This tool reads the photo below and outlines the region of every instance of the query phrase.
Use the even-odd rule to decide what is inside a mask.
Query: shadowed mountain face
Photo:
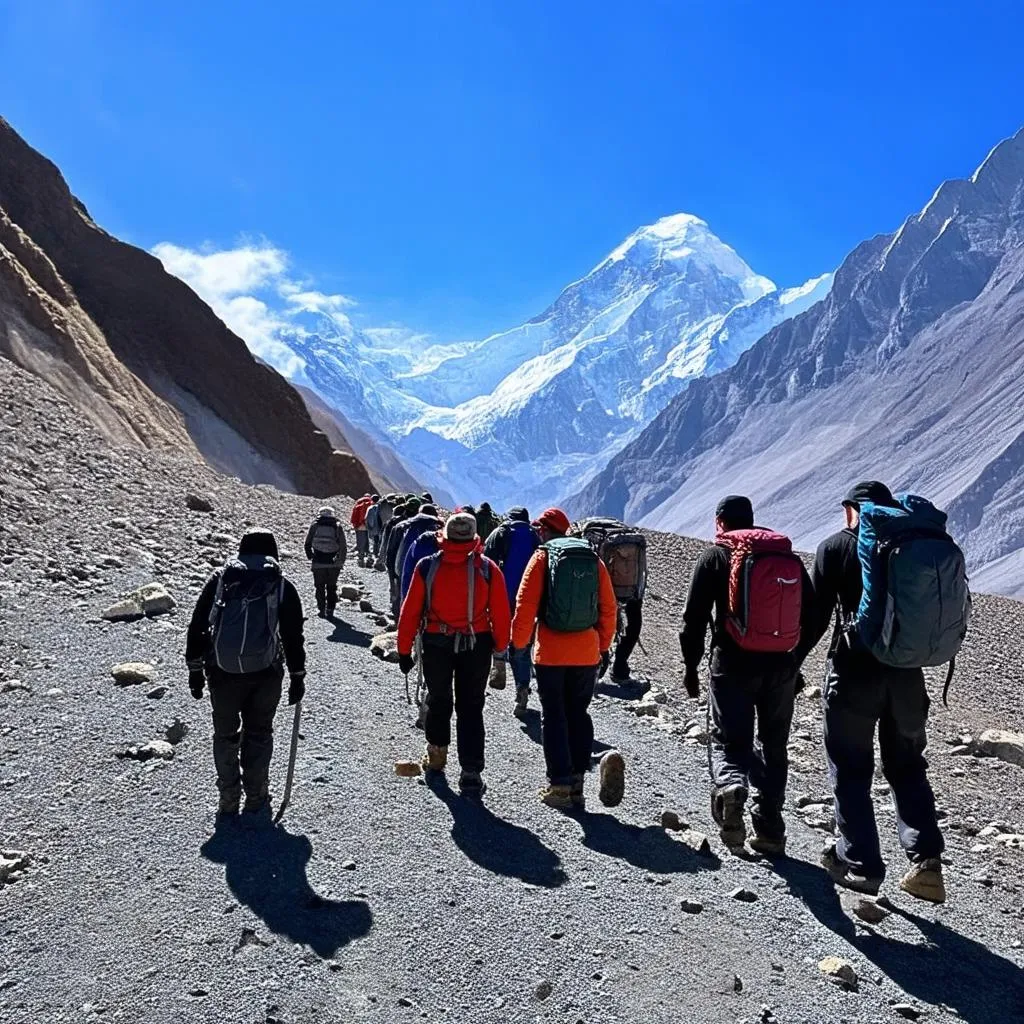
[[[274,371],[258,363],[205,303],[178,279],[166,273],[156,258],[107,234],[92,221],[84,207],[70,192],[58,169],[25,142],[0,118],[0,352],[54,384],[112,441],[200,453],[213,466],[253,483],[269,483],[311,494],[363,493],[371,485],[364,466],[348,452],[335,452],[326,436],[316,428],[298,394]]]
[[[693,382],[571,502],[573,509],[617,515],[661,529],[709,535],[716,499],[728,492],[748,492],[760,510],[759,518],[791,534],[800,546],[809,547],[840,523],[839,499],[850,482],[880,477],[896,488],[922,492],[950,511],[952,529],[966,547],[977,587],[1024,594],[1024,234],[1024,130],[995,148],[971,179],[945,182],[922,211],[908,219],[894,235],[876,237],[856,247],[838,271],[827,299],[768,333],[727,372]]]

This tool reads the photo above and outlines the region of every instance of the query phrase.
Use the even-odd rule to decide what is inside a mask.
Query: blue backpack
[[[882,664],[903,668],[920,668],[950,663],[942,696],[945,704],[956,658],[966,635],[971,609],[971,601],[964,554],[946,531],[947,516],[924,498],[910,494],[899,494],[896,508],[865,502],[860,507],[858,554],[862,572],[863,593],[853,626],[858,640]]]
[[[520,585],[527,566],[541,542],[536,531],[526,522],[516,521],[504,526],[509,532],[507,552],[502,565],[510,607],[514,610]]]
[[[412,581],[412,577],[417,565],[421,560],[437,553],[440,549],[436,532],[423,532],[408,551],[402,569],[401,586],[400,593],[403,601],[407,594]]]

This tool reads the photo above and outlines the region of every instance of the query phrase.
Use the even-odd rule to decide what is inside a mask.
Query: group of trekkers
[[[876,729],[909,868],[899,883],[908,894],[943,903],[942,841],[924,756],[928,702],[923,667],[949,663],[950,669],[968,628],[970,600],[963,554],[946,531],[946,516],[925,500],[868,480],[853,487],[842,500],[843,528],[820,544],[810,574],[786,536],[756,525],[751,500],[732,494],[716,507],[716,537],[693,569],[680,635],[686,693],[696,699],[710,630],[711,810],[727,848],[771,857],[784,855],[789,735],[804,661],[832,626],[823,691],[825,752],[834,796],[838,840],[824,851],[821,861],[837,885],[876,895],[885,875],[871,794]],[[498,518],[487,503],[446,513],[424,495],[365,495],[351,512],[359,565],[388,572],[400,671],[420,671],[425,688],[420,721],[427,741],[420,768],[429,776],[446,771],[454,716],[460,793],[478,800],[484,793],[486,688],[504,689],[510,668],[516,689],[513,714],[526,716],[533,679],[539,696],[547,784],[539,793],[542,803],[568,812],[586,809],[585,781],[592,765],[594,731],[590,708],[596,685],[609,670],[616,685],[630,681],[629,660],[640,639],[648,572],[645,534],[614,519],[592,518],[573,523],[560,508],[548,508],[535,519],[521,506]],[[192,694],[199,700],[209,680],[221,814],[237,813],[244,788],[246,811],[266,808],[273,719],[287,666],[290,704],[304,693],[303,619],[298,594],[281,573],[273,535],[253,530],[242,538],[238,558],[213,574],[195,607],[186,650]],[[305,538],[320,616],[333,617],[348,544],[336,512],[324,506]],[[614,807],[623,800],[625,763],[619,751],[608,751],[600,761],[600,801]]]

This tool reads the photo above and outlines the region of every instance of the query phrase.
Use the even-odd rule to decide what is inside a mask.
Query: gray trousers
[[[213,747],[218,787],[221,791],[238,792],[243,788],[248,796],[258,799],[268,792],[269,772],[273,750],[273,721],[282,694],[283,666],[276,666],[261,673],[233,675],[217,671],[209,671],[209,689],[213,715],[214,736]]]

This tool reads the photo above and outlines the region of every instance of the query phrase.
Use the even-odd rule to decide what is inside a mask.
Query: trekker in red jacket
[[[366,521],[368,512],[373,502],[371,494],[366,494],[356,502],[352,512],[350,522],[355,532],[356,542],[357,562],[360,567],[366,567],[370,562],[370,553],[369,534]]]
[[[474,516],[457,512],[446,521],[438,553],[419,561],[400,612],[398,632],[399,665],[405,675],[415,666],[412,654],[417,635],[422,631],[422,660],[427,693],[424,727],[427,744],[422,766],[426,772],[441,772],[446,767],[453,709],[457,716],[457,749],[461,770],[459,786],[463,795],[479,798],[485,790],[481,775],[484,766],[485,733],[483,715],[487,681],[493,652],[506,650],[510,639],[511,616],[504,578],[496,563],[482,554]]]

